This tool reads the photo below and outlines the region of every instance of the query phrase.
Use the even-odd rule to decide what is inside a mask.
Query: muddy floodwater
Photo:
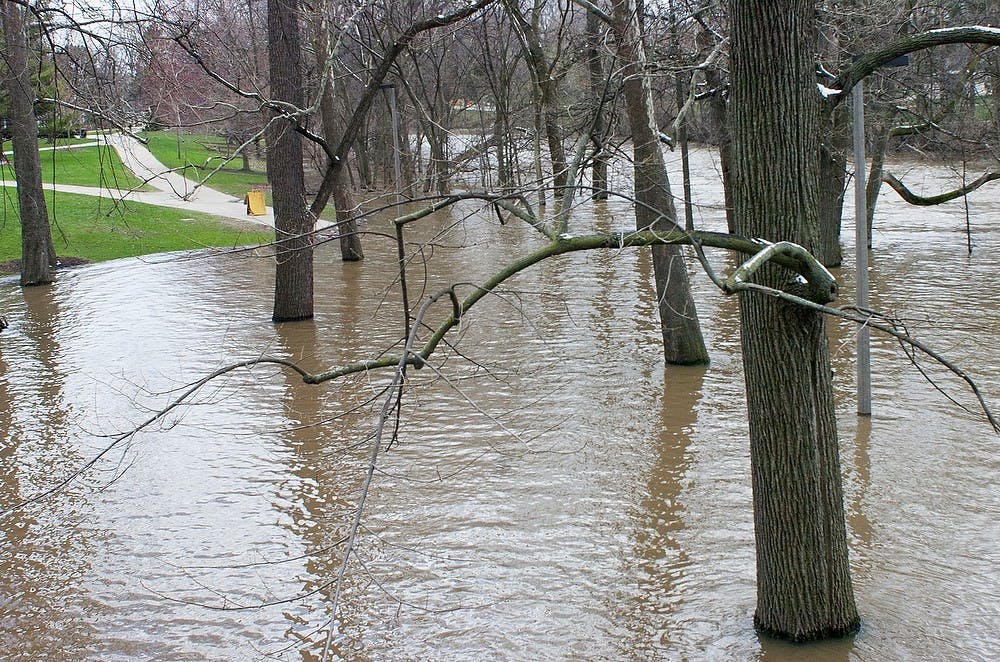
[[[855,416],[853,327],[830,323],[852,568],[863,627],[854,638],[799,647],[760,638],[752,628],[755,588],[748,444],[735,299],[723,297],[693,265],[699,310],[712,357],[709,368],[664,368],[646,254],[626,250],[566,256],[543,263],[509,283],[470,314],[431,368],[411,373],[396,444],[380,456],[335,626],[334,651],[345,659],[503,660],[992,660],[1000,658],[1000,444],[961,381],[922,357],[916,369],[893,339],[873,334],[873,417]],[[329,625],[329,598],[362,480],[388,371],[311,387],[274,365],[238,370],[209,384],[163,419],[122,441],[58,494],[0,518],[0,657],[17,660],[299,660],[319,657]],[[291,359],[312,370],[370,358],[393,347],[402,333],[392,243],[369,235],[364,262],[344,265],[335,246],[325,244],[316,255],[316,320],[276,327],[270,321],[273,261],[251,254],[122,260],[62,272],[54,286],[22,290],[10,279],[0,284],[0,311],[11,325],[0,336],[0,508],[52,488],[198,379],[225,365],[264,355]],[[967,199],[974,253],[967,255],[965,202],[918,210],[885,193],[879,205],[870,275],[873,307],[904,320],[909,331],[971,374],[991,403],[1000,408],[1000,313],[996,265],[1000,242],[998,187],[987,185]],[[464,206],[425,220],[412,239],[433,242],[409,268],[415,298],[446,283],[481,283],[497,266],[539,244],[531,229]],[[696,221],[707,230],[724,227],[714,154],[694,152]],[[634,222],[627,202],[581,202],[572,231],[627,229]],[[935,193],[957,184],[951,169],[897,166],[916,188]],[[853,301],[853,233],[846,220],[840,304]],[[711,259],[724,272],[736,261],[718,252]],[[428,315],[432,323],[449,312],[442,303]],[[368,230],[387,230],[386,221],[374,219]]]

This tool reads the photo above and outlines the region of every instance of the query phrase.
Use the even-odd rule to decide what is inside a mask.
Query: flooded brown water
[[[433,370],[416,372],[406,395],[398,444],[380,459],[338,620],[337,650],[345,659],[986,660],[1000,658],[1000,504],[997,439],[956,379],[923,361],[939,387],[972,411],[963,411],[924,380],[891,339],[874,336],[874,417],[855,417],[852,328],[842,323],[831,327],[852,564],[863,629],[855,638],[794,647],[754,633],[754,556],[747,439],[735,301],[717,294],[702,274],[695,275],[700,311],[713,362],[707,369],[663,368],[646,255],[624,250],[560,258],[535,267],[470,314]],[[64,493],[0,519],[0,657],[15,659],[175,660],[312,659],[321,651],[329,615],[327,597],[360,486],[386,372],[315,387],[271,366],[220,379],[162,422],[122,444]],[[0,337],[0,507],[49,488],[190,383],[218,367],[261,354],[295,359],[311,370],[371,357],[399,339],[393,246],[370,237],[364,263],[344,265],[330,245],[318,252],[316,321],[276,327],[269,322],[273,265],[251,255],[190,259],[167,256],[100,264],[61,273],[56,286],[22,290],[10,281],[0,285],[0,310],[12,324]],[[994,267],[1000,244],[1000,204],[994,187],[969,196],[975,251],[966,255],[964,203],[917,211],[885,195],[879,209],[871,274],[873,306],[905,318],[912,332],[973,374],[991,402],[1000,407],[1000,320]],[[426,263],[433,283],[481,281],[496,265],[538,243],[531,230],[464,208],[428,221],[422,237],[444,229]],[[697,219],[708,229],[723,226],[711,153],[695,152]],[[627,204],[585,205],[578,211],[576,230],[630,226]],[[928,191],[955,183],[947,169],[922,169]],[[852,300],[850,263],[840,273],[843,304]],[[731,268],[731,257],[717,255],[719,269]]]

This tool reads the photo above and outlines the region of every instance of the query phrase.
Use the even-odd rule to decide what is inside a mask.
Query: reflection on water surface
[[[996,439],[977,413],[959,410],[919,376],[892,341],[875,339],[875,414],[870,422],[854,417],[851,327],[831,325],[852,559],[864,630],[854,639],[805,647],[759,639],[753,630],[754,568],[747,443],[735,301],[718,296],[700,273],[694,279],[714,363],[707,369],[662,368],[647,257],[632,251],[569,256],[541,264],[469,316],[437,373],[420,370],[408,388],[398,446],[382,458],[345,594],[337,649],[348,658],[405,659],[901,659],[993,659],[999,655]],[[69,491],[0,520],[0,648],[14,659],[58,658],[122,659],[302,659],[319,653],[327,618],[325,595],[339,565],[338,545],[349,525],[385,374],[311,387],[273,366],[231,373],[156,425],[121,444]],[[0,287],[0,308],[12,324],[0,337],[0,499],[5,507],[50,486],[192,382],[221,365],[262,354],[291,358],[311,370],[369,357],[398,340],[393,247],[372,242],[365,263],[344,265],[327,246],[317,255],[317,320],[275,327],[269,323],[272,266],[256,256],[118,261],[63,273],[54,287],[22,290],[9,282]],[[991,400],[1000,400],[1000,318],[993,288],[993,256],[1000,247],[996,196],[984,190],[970,198],[976,251],[965,256],[963,203],[927,210],[908,209],[887,196],[880,204],[871,277],[873,305],[906,318],[913,332],[972,373]],[[434,282],[477,281],[536,239],[524,228],[473,215],[442,238],[427,266]],[[578,222],[603,228],[629,225],[627,206],[582,207]],[[721,191],[696,181],[702,224],[719,229]],[[931,369],[939,385],[971,408],[972,401],[952,377]],[[695,168],[707,178],[716,176],[709,152],[696,152]],[[844,302],[852,298],[850,264],[840,274]],[[457,213],[428,222],[439,229],[462,217]]]

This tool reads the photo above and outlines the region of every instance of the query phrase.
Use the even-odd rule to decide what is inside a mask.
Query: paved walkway
[[[133,137],[119,133],[100,135],[99,141],[65,147],[72,148],[95,146],[102,141],[110,145],[116,150],[124,165],[140,179],[146,181],[155,191],[133,191],[60,184],[44,183],[43,188],[78,194],[104,197],[116,200],[127,200],[148,204],[168,207],[270,226],[274,226],[273,210],[269,207],[265,216],[251,216],[247,214],[244,200],[216,190],[188,179],[172,171],[156,159],[148,149]],[[14,187],[16,182],[3,180],[0,185]],[[330,225],[325,222],[319,222],[320,227]]]

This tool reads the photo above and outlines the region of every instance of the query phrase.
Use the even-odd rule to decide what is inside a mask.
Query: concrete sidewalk
[[[211,214],[224,217],[274,226],[273,210],[267,207],[267,214],[262,216],[248,216],[243,198],[234,197],[188,179],[173,171],[157,160],[145,146],[133,137],[120,133],[104,134],[101,138],[114,148],[125,166],[138,177],[157,190],[153,192],[126,192],[124,197],[139,202]]]
[[[133,137],[119,133],[99,135],[100,142],[66,146],[67,149],[92,147],[104,143],[113,147],[126,167],[155,190],[151,191],[137,191],[48,183],[42,184],[45,189],[108,198],[117,201],[124,200],[196,212],[274,227],[273,210],[268,206],[266,215],[254,216],[247,215],[245,201],[188,179],[172,171],[156,159],[148,149]],[[16,188],[16,181],[0,181],[0,185]],[[318,222],[319,227],[328,227],[330,223]]]

